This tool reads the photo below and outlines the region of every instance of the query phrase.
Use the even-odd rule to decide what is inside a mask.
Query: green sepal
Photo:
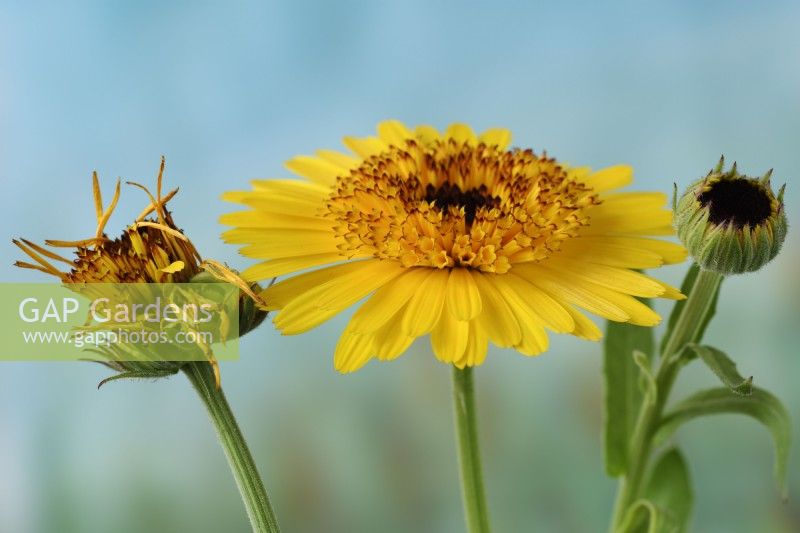
[[[98,383],[97,388],[99,389],[104,385],[110,382],[125,379],[156,379],[168,377],[177,374],[178,370],[165,370],[161,371],[127,371],[116,374],[102,380]]]
[[[782,403],[772,394],[762,389],[754,387],[750,396],[735,395],[728,388],[715,388],[699,392],[682,401],[663,417],[660,425],[654,437],[656,443],[662,443],[683,424],[698,417],[717,414],[742,414],[754,418],[763,424],[770,432],[774,442],[775,449],[774,476],[784,499],[787,494],[786,476],[791,442],[791,423],[789,415]]]

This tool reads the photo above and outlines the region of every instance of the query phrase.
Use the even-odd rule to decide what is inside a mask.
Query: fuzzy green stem
[[[454,366],[452,371],[453,383],[453,397],[462,497],[468,533],[486,533],[490,531],[487,507],[483,480],[479,446],[475,405],[472,367],[459,369]]]
[[[278,533],[279,528],[268,497],[252,457],[224,394],[216,385],[213,373],[209,364],[204,362],[190,362],[183,367],[187,376],[205,405],[227,458],[244,503],[253,531],[259,533]]]
[[[666,343],[655,378],[657,395],[654,403],[642,405],[631,439],[630,450],[630,460],[627,473],[620,483],[613,513],[611,532],[617,532],[629,507],[640,497],[644,478],[648,465],[652,448],[652,439],[660,423],[666,403],[678,373],[683,363],[679,356],[685,345],[698,340],[700,330],[707,314],[713,304],[714,297],[723,278],[721,274],[701,269]]]

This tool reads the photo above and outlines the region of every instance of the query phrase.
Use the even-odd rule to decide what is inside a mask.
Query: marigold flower
[[[428,125],[411,130],[395,120],[379,123],[377,137],[343,139],[352,154],[326,150],[292,159],[285,166],[304,180],[254,180],[252,191],[226,193],[222,198],[251,208],[222,216],[222,223],[235,227],[222,235],[228,243],[243,244],[242,254],[264,261],[241,273],[247,279],[260,280],[311,269],[270,287],[262,293],[268,309],[279,310],[273,322],[285,334],[304,333],[369,295],[369,299],[354,313],[335,350],[335,367],[342,372],[353,372],[374,357],[386,361],[401,355],[414,339],[429,333],[436,358],[461,368],[483,363],[489,342],[534,356],[548,349],[547,329],[597,341],[602,333],[579,309],[613,320],[653,327],[660,317],[636,297],[682,298],[678,290],[635,270],[683,261],[687,252],[679,245],[645,236],[672,234],[672,216],[663,193],[611,193],[631,182],[632,168],[620,165],[593,172],[585,167],[571,167],[531,150],[509,149],[511,133],[504,129],[490,129],[477,136],[467,125],[452,124],[443,135]]]
[[[121,183],[118,179],[113,198],[109,205],[104,207],[97,172],[93,173],[93,193],[97,224],[94,236],[77,241],[46,240],[45,244],[55,248],[73,248],[76,258],[71,260],[49,249],[25,239],[14,239],[13,243],[34,261],[16,261],[14,266],[37,270],[58,277],[62,282],[72,284],[97,283],[187,283],[194,280],[207,282],[217,280],[233,283],[241,289],[239,336],[257,326],[267,314],[257,309],[255,303],[261,301],[253,289],[261,290],[257,285],[250,286],[224,265],[212,260],[203,260],[194,245],[175,224],[166,204],[178,193],[177,188],[162,196],[163,175],[165,162],[163,157],[159,170],[155,197],[145,186],[132,182],[127,183],[143,190],[151,201],[129,227],[117,238],[111,240],[105,233],[105,228],[119,200]],[[177,373],[185,361],[119,361],[109,360],[102,363],[131,377],[155,377]],[[209,350],[208,355],[218,382],[219,373],[216,361]],[[69,269],[61,270],[56,267],[58,263],[66,264]]]

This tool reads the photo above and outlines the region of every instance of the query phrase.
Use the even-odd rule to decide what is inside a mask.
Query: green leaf
[[[643,404],[651,405],[654,404],[657,398],[657,387],[656,382],[651,370],[649,356],[640,350],[633,350],[633,359],[640,372],[639,381],[640,390],[643,396],[642,401]]]
[[[628,465],[628,448],[642,399],[642,394],[639,384],[640,372],[632,356],[635,350],[652,356],[654,345],[652,329],[623,323],[608,322],[604,344],[605,412],[604,438],[606,471],[612,477],[620,476],[626,473]]]
[[[687,466],[681,453],[675,447],[667,451],[661,456],[653,469],[643,495],[656,506],[667,518],[671,529],[663,529],[658,531],[674,531],[678,533],[687,531],[693,504],[693,494]]]
[[[723,384],[736,394],[746,396],[752,394],[752,376],[748,378],[742,377],[738,371],[736,365],[724,352],[712,347],[690,344],[685,347],[698,356],[719,378]]]
[[[616,530],[617,533],[676,533],[679,531],[672,526],[667,515],[651,501],[644,499],[640,499],[633,503],[628,509],[620,525]]]
[[[666,331],[661,341],[659,351],[663,354],[666,344],[672,333],[683,308],[686,304],[687,300],[676,301],[669,317]],[[690,341],[696,343],[701,341],[707,327],[715,313],[720,291],[718,287],[712,299],[711,304],[700,325],[695,336]],[[701,268],[694,262],[686,274],[681,286],[681,292],[688,297],[694,285]]]
[[[770,393],[762,389],[754,387],[750,396],[735,395],[726,388],[714,388],[697,393],[679,403],[663,419],[655,437],[656,442],[663,442],[683,424],[698,417],[716,414],[743,414],[754,418],[763,424],[770,432],[774,441],[775,451],[774,475],[784,498],[787,494],[786,477],[791,440],[791,424],[789,415],[780,401]]]

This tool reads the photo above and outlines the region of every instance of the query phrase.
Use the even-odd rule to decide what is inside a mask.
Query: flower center
[[[768,219],[772,212],[772,202],[766,191],[756,181],[742,178],[719,180],[697,198],[703,207],[709,207],[709,220],[713,223],[719,225],[730,223],[739,228],[746,226],[754,227]]]
[[[588,224],[587,208],[599,201],[587,186],[572,179],[554,159],[537,156],[530,150],[504,150],[483,144],[473,145],[450,140],[425,143],[419,140],[408,140],[403,147],[391,146],[384,152],[366,159],[348,175],[338,177],[323,214],[332,221],[342,254],[348,257],[365,256],[398,260],[406,267],[423,266],[438,268],[461,267],[499,273],[508,271],[514,262],[539,261],[559,249],[563,240],[576,236],[580,228]]]
[[[493,197],[489,195],[488,190],[485,184],[464,191],[457,185],[446,182],[437,188],[432,184],[429,183],[426,187],[425,201],[432,203],[435,207],[444,212],[448,211],[450,207],[454,207],[458,209],[463,208],[465,215],[465,222],[469,227],[473,223],[478,209],[484,207],[493,207],[501,203],[501,199],[496,196]]]
[[[65,275],[69,283],[95,282],[114,283],[138,283],[187,282],[201,270],[197,267],[199,255],[191,242],[182,240],[153,227],[127,228],[118,239],[104,241],[94,248],[79,247],[76,252],[77,256],[72,270]],[[168,276],[163,270],[175,261],[183,261],[184,268]],[[170,227],[174,226],[169,218]]]

